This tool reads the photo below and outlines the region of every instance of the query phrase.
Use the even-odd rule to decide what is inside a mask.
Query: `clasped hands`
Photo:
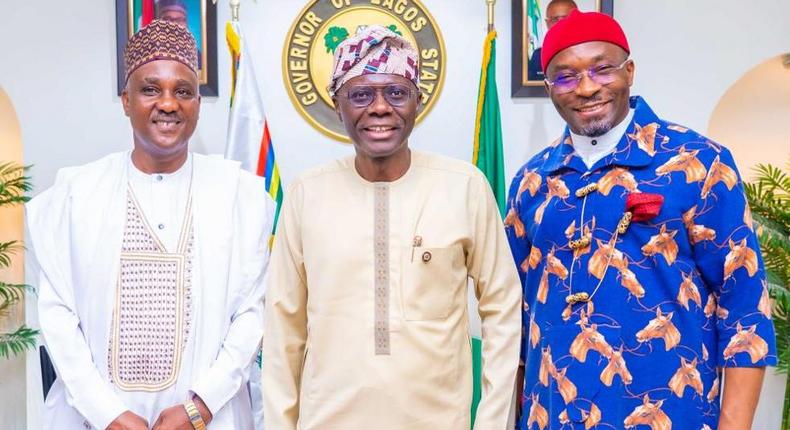
[[[167,408],[162,411],[153,426],[149,428],[149,425],[146,420],[130,411],[125,412],[119,416],[108,426],[106,430],[193,430],[193,426],[183,405],[179,404]],[[193,400],[199,411],[206,425],[208,425],[212,418],[211,413],[200,398],[195,396]]]

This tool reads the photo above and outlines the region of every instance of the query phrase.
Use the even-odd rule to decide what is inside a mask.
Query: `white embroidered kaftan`
[[[189,294],[180,296],[182,303],[163,301],[162,313],[189,311],[191,324],[156,341],[181,351],[179,366],[145,361],[151,356],[141,355],[137,361],[128,351],[123,336],[114,331],[130,327],[113,312],[119,308],[119,279],[123,276],[120,262],[143,248],[122,250],[130,201],[128,152],[113,154],[87,165],[60,170],[54,186],[32,200],[27,206],[28,224],[36,259],[39,264],[39,315],[43,336],[59,376],[46,399],[44,423],[47,429],[104,428],[125,410],[131,410],[153,423],[162,409],[185,401],[193,392],[199,394],[213,414],[212,429],[253,429],[246,379],[262,333],[264,275],[268,260],[268,241],[275,206],[265,193],[263,179],[239,170],[238,163],[194,154],[191,187],[192,234],[180,232],[183,246],[193,238],[193,247],[164,248],[167,254],[179,254],[183,265],[192,260],[191,280],[187,284]],[[137,345],[150,353],[150,347],[139,341]],[[182,332],[184,339],[168,338]],[[115,355],[111,352],[116,345],[121,347]],[[136,303],[129,296],[126,305]],[[119,366],[110,365],[117,357]],[[174,273],[190,272],[174,269]]]

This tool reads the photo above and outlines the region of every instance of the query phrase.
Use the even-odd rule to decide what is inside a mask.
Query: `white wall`
[[[76,10],[66,2],[51,1],[45,2],[14,2],[11,7],[6,6],[0,19],[0,80],[18,109],[29,163],[33,162],[39,191],[52,183],[56,168],[86,162],[108,152],[130,147],[130,129],[115,95],[115,40],[114,5],[109,1],[89,0]],[[712,109],[726,89],[748,69],[770,57],[789,50],[790,26],[785,25],[790,4],[782,0],[763,0],[760,7],[746,7],[738,0],[699,0],[680,4],[672,0],[615,2],[615,14],[627,32],[638,69],[634,92],[645,96],[659,114],[705,132]],[[280,66],[283,41],[290,24],[305,2],[300,0],[244,0],[241,18],[254,56],[283,177],[287,184],[302,169],[349,152],[350,147],[330,140],[307,125],[293,108],[284,88]],[[447,42],[447,80],[442,94],[434,109],[414,132],[411,145],[469,159],[470,155],[477,82],[482,43],[485,32],[485,9],[483,0],[423,0],[437,20]],[[512,172],[527,158],[561,130],[562,122],[547,99],[510,99],[510,1],[500,0],[497,5],[498,31],[498,75],[508,172]],[[192,145],[199,152],[222,152],[227,118],[228,56],[220,33],[218,60],[221,98],[204,98],[201,120]],[[226,7],[219,6],[219,22],[224,22],[228,15]],[[89,25],[75,26],[78,21]]]
[[[50,185],[58,167],[87,162],[109,152],[130,147],[130,128],[115,94],[115,8],[111,1],[86,0],[76,9],[69,1],[8,2],[0,19],[0,79],[19,113],[27,161],[33,164],[38,191]],[[762,0],[759,7],[743,7],[741,0],[700,0],[680,3],[675,0],[616,1],[615,14],[627,32],[637,66],[634,92],[644,96],[659,114],[705,132],[710,114],[725,90],[750,68],[768,58],[790,50],[790,26],[786,25],[790,2],[782,0]],[[253,53],[283,178],[286,183],[305,168],[351,151],[348,145],[336,143],[308,126],[293,108],[284,88],[280,65],[283,42],[290,24],[306,1],[298,0],[244,0],[241,19]],[[484,0],[422,0],[438,22],[447,44],[447,80],[442,94],[433,110],[415,131],[410,144],[466,159],[470,157],[480,57],[485,29]],[[500,0],[496,6],[499,33],[497,66],[508,172],[512,174],[525,159],[561,131],[562,122],[547,99],[510,99],[510,1]],[[219,98],[204,98],[200,124],[191,145],[199,152],[222,152],[227,121],[228,60],[223,34],[219,34]],[[220,24],[228,18],[227,9],[222,3],[218,10]]]
[[[130,148],[131,131],[115,93],[115,2],[108,0],[84,0],[78,3],[54,0],[20,1],[4,0],[0,17],[0,82],[16,106],[22,130],[26,162],[35,165],[33,172],[38,192],[51,185],[58,167],[84,163],[109,152]],[[645,0],[615,1],[615,14],[627,33],[637,67],[635,93],[645,96],[658,114],[704,132],[715,105],[726,89],[750,68],[768,58],[790,50],[790,2],[783,0],[762,0],[758,6],[744,6],[743,0]],[[242,22],[252,50],[282,174],[286,184],[307,167],[352,152],[349,146],[331,141],[304,122],[288,100],[281,73],[281,53],[287,30],[307,0],[243,0]],[[476,98],[485,25],[485,2],[481,0],[422,0],[438,22],[447,44],[447,77],[444,90],[431,113],[415,131],[410,144],[464,159],[470,159]],[[532,154],[561,132],[563,124],[548,99],[510,99],[510,0],[498,0],[496,9],[499,34],[497,71],[505,142],[506,166],[509,177]],[[191,146],[199,152],[222,153],[227,122],[229,58],[224,46],[224,34],[219,34],[218,66],[221,98],[203,100],[201,119]],[[41,396],[30,382],[28,427],[37,428]],[[229,18],[225,1],[220,0],[218,22],[223,23]],[[28,374],[36,376],[37,360],[30,359]],[[763,420],[755,428],[776,428]],[[15,393],[0,393],[0,406],[3,399]]]

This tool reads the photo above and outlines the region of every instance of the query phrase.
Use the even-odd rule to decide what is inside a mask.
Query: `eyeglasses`
[[[547,25],[552,26],[568,16],[569,15],[557,15],[553,16],[547,17],[546,22],[547,20]]]
[[[372,104],[378,93],[381,93],[386,101],[393,107],[400,107],[405,105],[410,99],[413,93],[419,92],[405,85],[397,84],[392,84],[380,86],[354,86],[345,90],[345,94],[350,104],[356,108],[365,108]],[[337,94],[342,95],[339,91]]]
[[[546,79],[545,81],[556,94],[566,94],[572,92],[577,89],[582,79],[584,73],[594,82],[600,85],[606,85],[612,83],[616,78],[616,72],[622,70],[631,60],[627,59],[618,65],[604,64],[593,66],[580,72],[575,72],[571,70],[560,71],[556,77],[552,80]]]

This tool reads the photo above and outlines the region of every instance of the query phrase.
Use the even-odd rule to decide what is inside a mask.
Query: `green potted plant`
[[[767,274],[769,293],[773,301],[773,318],[777,339],[777,350],[779,358],[778,371],[786,374],[790,369],[790,172],[790,162],[784,170],[771,165],[758,165],[755,169],[757,176],[753,182],[745,184],[746,194],[756,225]],[[790,386],[786,386],[783,413],[782,429],[790,429]]]
[[[25,176],[27,168],[11,163],[0,164],[0,207],[26,203],[30,199],[24,194],[32,188],[29,176]],[[11,332],[0,332],[0,358],[5,359],[15,356],[36,345],[36,338],[39,332],[24,325]],[[25,292],[32,292],[33,288],[26,284],[18,284],[8,283],[0,278],[0,318],[7,317],[14,305],[21,301],[24,296]],[[7,268],[11,266],[13,254],[24,251],[24,245],[18,240],[6,242],[0,242],[0,268]]]

